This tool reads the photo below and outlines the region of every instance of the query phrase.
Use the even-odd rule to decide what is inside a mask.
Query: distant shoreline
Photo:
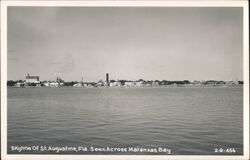
[[[34,86],[21,87],[11,86],[7,86],[7,88],[82,88],[86,89],[93,88],[240,88],[244,86],[244,84],[240,84],[238,85],[168,85],[152,86],[112,86],[106,87],[108,86],[92,87],[83,87],[67,86],[52,87],[42,86],[38,87]]]

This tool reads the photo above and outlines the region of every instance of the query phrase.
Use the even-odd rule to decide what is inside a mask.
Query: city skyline
[[[242,8],[225,8],[221,7],[211,8],[201,8],[197,7],[183,8],[154,8],[150,7],[144,8],[133,8],[91,7],[87,8],[81,7],[74,8],[68,7],[9,7],[8,12],[8,79],[23,79],[27,73],[40,76],[43,80],[53,80],[58,76],[62,77],[65,81],[80,80],[82,76],[87,81],[94,81],[104,79],[104,73],[110,73],[112,79],[129,79],[134,80],[138,79],[171,80],[224,80],[243,79],[243,31]]]
[[[65,79],[59,75],[58,75],[52,79],[39,79],[42,78],[38,75],[31,75],[28,73],[24,78],[18,79],[8,79],[8,81],[22,81],[22,82],[26,81],[27,77],[27,76],[34,77],[38,78],[39,80],[37,81],[41,82],[48,81],[55,82],[59,81],[57,80],[68,82],[84,82],[89,83],[101,81],[103,82],[107,82],[107,74],[108,74],[108,81],[187,81],[191,82],[198,81],[202,82],[205,81],[225,81],[223,82],[231,81],[239,81],[243,82],[244,80],[236,79],[226,80],[220,79],[214,80],[216,79],[194,79],[196,80],[185,79],[173,80],[175,79],[169,80],[171,79],[146,79],[142,77],[141,78],[133,79],[127,79],[129,78],[121,79],[122,78],[115,79],[111,77],[109,77],[110,76],[109,73],[107,73],[103,74],[103,77],[101,79],[97,79],[92,81],[86,81],[83,76],[78,79],[72,79],[68,81],[65,81]]]
[[[196,86],[201,87],[201,86],[205,87],[209,86],[209,87],[213,86],[214,87],[223,87],[243,85],[245,83],[242,81],[237,81],[239,80],[231,81],[222,81],[208,80],[196,81],[198,80],[193,81],[185,80],[179,81],[157,80],[147,80],[143,79],[135,80],[118,80],[108,79],[110,78],[109,73],[106,73],[106,75],[105,80],[101,80],[94,82],[88,82],[84,81],[82,76],[81,81],[74,81],[68,82],[64,81],[61,77],[56,77],[56,81],[40,80],[40,77],[27,74],[25,80],[20,80],[16,81],[10,80],[7,81],[7,86],[10,87],[67,87],[71,86],[76,87],[126,87],[145,87],[166,86],[177,87],[175,86],[182,87],[194,87],[192,86],[198,87]]]

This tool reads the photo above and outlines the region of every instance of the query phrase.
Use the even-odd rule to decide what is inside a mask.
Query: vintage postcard
[[[248,1],[242,1],[84,1],[1,1],[1,156],[2,160],[35,159],[97,159],[101,160],[120,159],[148,159],[206,159],[247,160],[249,156],[249,78]]]

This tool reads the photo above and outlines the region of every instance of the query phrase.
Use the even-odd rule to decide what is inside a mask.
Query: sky
[[[135,80],[139,79],[152,80],[243,80],[243,17],[242,8],[232,7],[146,7],[8,7],[8,33],[7,74],[9,80],[14,80],[25,79],[26,74],[40,76],[40,80],[56,80],[57,75],[66,81],[81,81],[82,76],[84,81],[92,81],[105,80],[105,74],[109,73],[110,79],[119,80],[117,79]]]

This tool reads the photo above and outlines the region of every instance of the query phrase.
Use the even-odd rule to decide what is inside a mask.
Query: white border
[[[182,159],[205,160],[216,160],[221,159],[230,160],[249,159],[249,42],[249,30],[248,14],[249,14],[247,1],[71,1],[73,2],[67,1],[1,1],[1,130],[1,157],[3,160],[7,159],[11,160],[13,159],[18,160],[25,159],[50,159],[57,160],[74,159],[103,160],[117,159],[118,160],[132,160],[138,159],[151,160],[174,159],[178,160]],[[117,7],[176,7],[243,7],[244,33],[243,32],[244,56],[244,113],[243,117],[244,123],[244,156],[236,156],[232,155],[222,156],[213,155],[209,156],[193,156],[180,155],[182,156],[174,155],[166,156],[158,155],[154,156],[150,155],[86,155],[25,155],[8,155],[7,152],[7,89],[6,85],[7,79],[7,7],[10,6],[64,6],[77,7],[84,6],[89,7],[93,6],[108,7],[112,6]]]

